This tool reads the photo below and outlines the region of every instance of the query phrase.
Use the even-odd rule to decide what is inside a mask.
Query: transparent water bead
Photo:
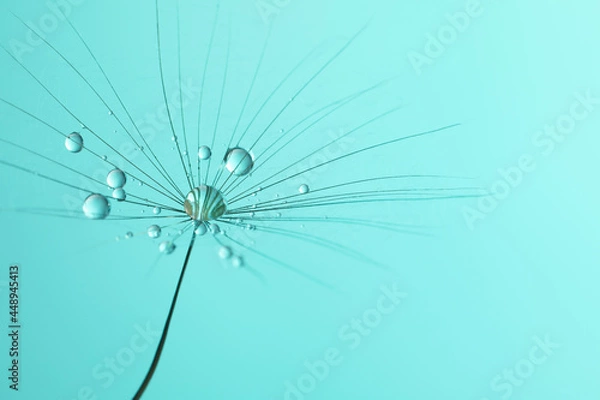
[[[175,244],[173,242],[169,241],[164,241],[159,244],[159,252],[166,254],[170,254],[173,253],[176,248]]]
[[[225,167],[228,171],[234,175],[241,176],[246,175],[253,169],[254,161],[250,153],[245,150],[241,148],[233,148],[229,149],[224,159]]]
[[[115,168],[108,173],[106,180],[107,183],[110,188],[115,189],[123,188],[125,186],[126,182],[126,177],[125,173],[121,170],[117,168]]]
[[[215,220],[225,214],[227,207],[221,192],[213,187],[205,185],[201,185],[189,192],[184,203],[184,208],[187,214],[195,221],[208,221]]]
[[[128,239],[132,238],[134,236],[133,232],[130,231],[126,233],[125,238]]]
[[[126,192],[121,188],[117,188],[119,189],[115,189],[112,193],[112,197],[118,201],[124,201],[126,198]]]
[[[150,238],[154,239],[160,237],[162,230],[159,225],[152,225],[147,229],[147,233]]]
[[[214,223],[210,223],[209,228],[210,232],[214,235],[220,234],[221,232],[221,230],[218,224]]]
[[[156,215],[160,215],[162,211],[163,210],[159,207],[155,207],[153,210],[153,214]]]
[[[200,147],[198,151],[198,158],[201,160],[207,160],[211,158],[212,153],[211,149],[207,146],[204,145]]]
[[[303,184],[301,185],[300,185],[298,190],[300,194],[305,194],[309,192],[310,190],[309,186],[307,184]]]
[[[82,209],[85,216],[90,219],[96,219],[94,220],[105,219],[109,215],[110,211],[110,204],[106,198],[106,197],[100,194],[91,194],[84,201]]]
[[[194,232],[196,236],[202,236],[206,234],[208,229],[207,228],[205,224],[200,224],[195,230]]]
[[[231,257],[233,253],[231,248],[227,246],[221,246],[219,249],[218,253],[220,258],[223,259],[227,259]]]
[[[244,261],[242,257],[236,255],[231,258],[231,265],[235,268],[239,268],[243,267],[244,263]]]
[[[82,136],[78,133],[77,132],[73,132],[66,137],[65,142],[65,146],[68,151],[73,153],[77,153],[81,151],[83,149],[83,145],[84,145]]]

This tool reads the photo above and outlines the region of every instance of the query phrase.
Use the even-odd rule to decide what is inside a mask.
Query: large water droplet
[[[115,189],[112,193],[112,197],[118,201],[124,201],[126,198],[126,192],[121,188],[117,188],[119,189]]]
[[[159,252],[166,254],[170,254],[173,253],[176,247],[174,243],[170,241],[164,241],[159,244]]]
[[[103,195],[99,194],[92,194],[85,199],[82,208],[85,216],[90,219],[105,219],[109,215],[110,211],[110,205],[107,199]]]
[[[224,159],[226,169],[231,173],[235,175],[240,176],[246,175],[253,169],[254,161],[250,153],[245,150],[241,148],[231,148],[227,153]]]
[[[210,148],[207,146],[204,145],[200,147],[198,151],[198,156],[200,160],[207,160],[211,157],[212,153]]]
[[[217,219],[223,215],[227,210],[226,205],[221,192],[213,187],[205,185],[200,185],[187,194],[184,204],[184,208],[186,212],[193,220],[200,221],[208,221]]]
[[[77,153],[81,151],[83,149],[83,145],[84,145],[82,136],[78,133],[77,132],[73,132],[67,136],[65,142],[65,146],[68,151],[73,153]]]
[[[162,231],[159,225],[152,225],[148,228],[147,232],[148,236],[153,239],[156,238],[160,237]]]
[[[123,188],[126,183],[126,177],[125,173],[121,170],[117,168],[115,168],[108,173],[106,180],[109,187],[115,189]]]

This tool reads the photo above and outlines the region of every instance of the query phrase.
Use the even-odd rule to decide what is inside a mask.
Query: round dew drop
[[[200,147],[198,151],[198,157],[199,159],[204,161],[210,159],[210,158],[212,154],[211,149],[207,146],[204,145]]]
[[[243,267],[244,263],[244,261],[242,257],[235,255],[237,256],[233,256],[231,260],[231,265],[235,268],[239,268]]]
[[[161,242],[159,246],[159,252],[166,254],[170,254],[173,253],[176,248],[175,244],[173,242],[169,241],[163,241],[165,242]]]
[[[220,258],[225,259],[227,259],[231,257],[233,253],[232,252],[231,248],[227,246],[221,246],[218,252]]]
[[[112,170],[108,173],[106,180],[109,187],[115,189],[123,188],[126,183],[126,177],[125,173],[121,170],[117,168]]]
[[[208,221],[215,220],[225,214],[227,207],[222,195],[220,191],[213,187],[205,185],[200,185],[189,192],[185,199],[184,206],[185,211],[194,221]]]
[[[130,231],[126,233],[125,238],[128,239],[132,238],[134,236],[133,232]]]
[[[247,175],[253,169],[254,161],[250,153],[245,150],[241,148],[233,148],[229,149],[224,159],[225,167],[228,171],[234,175],[241,176]]]
[[[298,190],[300,194],[305,194],[309,192],[310,190],[309,186],[305,184],[301,184],[303,185],[300,185]]]
[[[147,233],[149,237],[154,239],[160,237],[162,231],[159,225],[152,225],[148,228]]]
[[[78,133],[77,132],[73,132],[66,137],[65,142],[65,146],[68,151],[74,153],[79,153],[83,148],[83,140],[82,136]]]
[[[158,207],[155,207],[153,210],[153,214],[156,215],[160,215],[162,211],[162,209]]]
[[[118,201],[120,202],[125,200],[126,198],[126,192],[121,188],[117,188],[119,189],[115,189],[112,193],[112,197]]]
[[[196,236],[202,236],[206,234],[207,232],[207,228],[205,224],[200,224],[195,230],[194,232]]]
[[[110,205],[107,199],[103,195],[99,194],[92,194],[85,199],[82,207],[84,215],[88,218],[97,220],[104,219],[109,215],[110,211]]]

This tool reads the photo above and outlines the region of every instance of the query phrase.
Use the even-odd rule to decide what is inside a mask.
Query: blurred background
[[[236,190],[242,191],[272,176],[299,175],[239,203],[245,205],[295,194],[302,183],[316,189],[354,180],[402,174],[433,174],[469,178],[370,182],[360,187],[369,191],[421,187],[464,187],[484,189],[490,195],[426,201],[374,202],[282,211],[281,221],[258,221],[255,232],[228,226],[228,234],[247,247],[228,243],[246,264],[239,270],[218,256],[219,243],[209,235],[197,238],[162,359],[144,399],[346,399],[545,399],[599,399],[598,292],[599,221],[597,180],[600,115],[600,59],[593,46],[600,34],[597,2],[553,3],[537,1],[408,1],[223,0],[217,14],[215,1],[180,1],[179,12],[174,2],[159,1],[164,81],[176,132],[182,142],[181,110],[195,155],[199,105],[202,97],[201,142],[208,145],[216,132],[212,177],[228,145],[266,42],[264,57],[237,132],[238,137],[281,80],[309,54],[257,117],[241,144],[249,147],[300,87],[310,81],[254,148],[257,157],[282,133],[315,110],[390,78],[394,78],[324,119],[265,163]],[[9,265],[20,264],[20,384],[18,393],[8,388],[7,378],[0,389],[2,399],[130,399],[150,366],[192,231],[178,235],[179,226],[163,229],[163,238],[152,240],[145,233],[152,223],[152,209],[113,201],[111,214],[129,219],[93,221],[80,217],[87,189],[110,195],[110,191],[25,149],[37,152],[102,181],[111,167],[87,152],[72,154],[64,149],[64,137],[2,102],[0,106],[1,138],[23,147],[0,143],[1,211],[0,291],[3,327],[8,331]],[[167,201],[130,174],[164,181],[81,77],[11,13],[30,25],[69,60],[108,103],[127,128],[133,127],[87,50],[63,16],[67,15],[94,53],[153,150],[183,189],[185,178],[165,112],[157,50],[156,10],[153,2],[68,0],[2,2],[0,41],[9,53],[0,55],[0,96],[65,132],[81,131],[87,147],[128,171],[127,191],[154,200]],[[302,174],[304,170],[359,148],[458,123],[453,129],[383,146]],[[72,118],[18,63],[25,66],[90,129],[130,160],[126,162]],[[419,226],[416,233],[338,221],[345,218]],[[364,31],[313,81],[311,77],[364,27]],[[2,370],[10,368],[9,338],[2,335]],[[176,240],[176,252],[167,256],[157,251],[161,240]],[[398,106],[398,110],[344,137],[358,126]],[[8,163],[51,177],[76,189],[12,167]],[[203,74],[214,25],[214,37],[203,86]],[[345,246],[362,256],[325,244],[324,239]]]

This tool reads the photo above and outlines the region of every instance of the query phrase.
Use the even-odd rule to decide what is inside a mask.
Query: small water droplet
[[[126,193],[122,188],[118,188],[118,189],[113,190],[112,195],[113,198],[120,202],[125,200],[126,198]]]
[[[125,238],[128,239],[132,238],[134,236],[133,232],[130,231],[125,234]]]
[[[162,230],[159,225],[152,225],[147,229],[147,233],[150,238],[157,238],[161,236]]]
[[[82,136],[78,133],[77,132],[73,132],[67,136],[65,142],[65,146],[68,151],[73,153],[77,153],[81,151],[82,150],[84,145]]]
[[[309,186],[307,184],[303,184],[299,186],[298,190],[300,194],[305,194],[309,192],[310,190]]]
[[[121,170],[117,168],[115,168],[108,173],[106,180],[107,183],[110,188],[115,189],[123,188],[127,181],[125,173]]]
[[[174,243],[170,241],[164,241],[159,244],[159,252],[163,253],[168,255],[169,254],[173,253],[175,251],[176,247]]]
[[[246,175],[252,170],[254,163],[253,157],[249,152],[244,149],[240,148],[233,148],[228,150],[226,155],[224,159],[225,167],[228,171],[234,175],[241,176]]]
[[[85,199],[82,208],[85,216],[90,219],[105,219],[109,215],[110,211],[110,204],[107,199],[103,195],[99,194],[92,194]]]
[[[105,155],[104,155],[100,158],[104,161],[107,161],[108,157]]]
[[[206,234],[207,232],[207,228],[205,224],[200,224],[195,230],[194,232],[196,236],[202,236]]]
[[[232,252],[231,248],[227,246],[221,246],[219,249],[218,253],[220,258],[225,259],[227,259],[231,257],[233,253]]]
[[[198,156],[200,160],[207,160],[211,157],[212,153],[210,148],[207,146],[204,145],[200,147],[198,151]]]
[[[243,267],[244,263],[244,261],[242,257],[236,255],[231,258],[231,263],[232,267],[236,268],[240,268]]]
[[[162,211],[163,210],[159,207],[155,207],[153,210],[153,214],[156,215],[160,215]]]
[[[221,233],[221,230],[219,226],[215,223],[210,223],[209,228],[210,230],[213,235]]]

